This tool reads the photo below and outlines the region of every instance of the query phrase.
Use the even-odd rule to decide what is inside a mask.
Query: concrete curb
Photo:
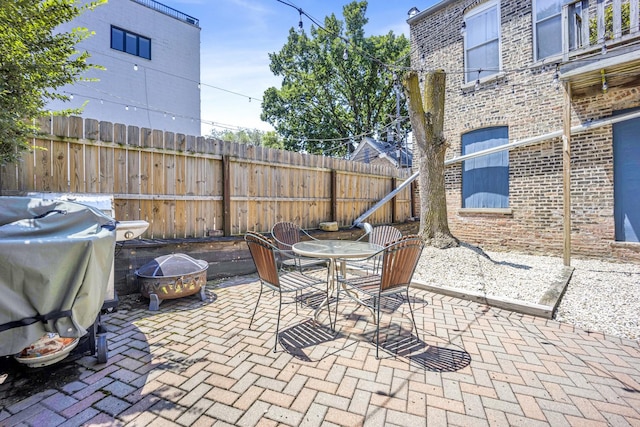
[[[488,295],[484,293],[443,286],[434,286],[418,280],[412,281],[412,287],[423,290],[454,297],[520,313],[548,319],[552,319],[564,293],[568,285],[574,269],[573,267],[564,267],[561,277],[552,283],[540,300],[538,304],[491,295]]]

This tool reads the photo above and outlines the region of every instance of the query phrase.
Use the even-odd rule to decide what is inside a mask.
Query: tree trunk
[[[419,160],[419,181],[421,214],[420,235],[427,244],[440,248],[444,248],[458,246],[459,242],[450,232],[448,225],[444,169],[444,163],[447,144],[443,135],[445,87],[446,75],[442,70],[427,73],[425,77],[424,92],[421,97],[419,80],[417,72],[411,71],[405,76],[404,83],[405,92],[409,102],[409,113]]]

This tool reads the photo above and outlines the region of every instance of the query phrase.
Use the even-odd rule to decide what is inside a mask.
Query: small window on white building
[[[490,1],[479,6],[467,12],[464,17],[465,30],[464,37],[464,56],[465,67],[467,71],[465,81],[472,82],[480,78],[493,75],[498,73],[500,69],[500,11],[497,1]]]
[[[533,0],[534,10],[534,43],[535,59],[540,60],[552,56],[560,54],[562,49],[561,22],[561,15],[563,0]]]
[[[111,29],[111,48],[117,50],[147,59],[151,59],[151,41],[150,39],[128,31],[112,26]]]

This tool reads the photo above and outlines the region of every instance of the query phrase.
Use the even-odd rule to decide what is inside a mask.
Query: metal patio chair
[[[368,235],[368,241],[384,248],[390,244],[402,238],[402,232],[395,227],[388,225],[384,225],[373,227],[369,225],[369,229],[365,228],[366,232],[359,240]],[[371,257],[366,259],[350,260],[346,261],[346,269],[349,270],[363,271],[368,274],[376,274],[380,267],[381,256]]]
[[[257,233],[251,232],[246,232],[245,239],[256,267],[261,285],[260,292],[250,322],[249,328],[250,330],[258,308],[264,287],[269,289],[278,294],[278,310],[274,350],[276,353],[279,331],[279,326],[283,301],[283,294],[294,293],[296,297],[304,291],[311,288],[318,287],[323,284],[325,285],[325,291],[328,296],[328,276],[325,280],[307,275],[297,270],[289,271],[284,271],[278,268],[276,257],[279,249],[263,236]],[[331,314],[328,304],[326,309],[329,313],[329,319],[331,324]]]
[[[329,261],[324,259],[305,257],[295,255],[292,250],[293,245],[303,240],[317,240],[310,235],[296,224],[292,222],[283,221],[277,223],[272,227],[271,232],[276,245],[280,251],[280,261],[282,266],[287,267],[295,267],[301,272],[306,269],[313,268],[320,266],[328,266]]]
[[[355,301],[371,309],[375,316],[376,330],[376,358],[379,358],[379,343],[380,315],[383,298],[394,297],[404,293],[410,309],[411,317],[416,334],[418,336],[417,326],[409,297],[408,289],[424,246],[422,239],[415,235],[408,235],[389,245],[370,258],[382,255],[380,274],[375,274],[364,276],[342,279],[339,286],[336,299],[336,317],[341,292],[345,294]]]

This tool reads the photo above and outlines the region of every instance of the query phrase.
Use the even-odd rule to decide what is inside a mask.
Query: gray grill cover
[[[16,354],[48,332],[55,332],[64,337],[82,337],[96,320],[103,304],[113,262],[115,243],[115,221],[96,209],[69,201],[45,201],[37,198],[19,197],[0,197],[0,356]]]

